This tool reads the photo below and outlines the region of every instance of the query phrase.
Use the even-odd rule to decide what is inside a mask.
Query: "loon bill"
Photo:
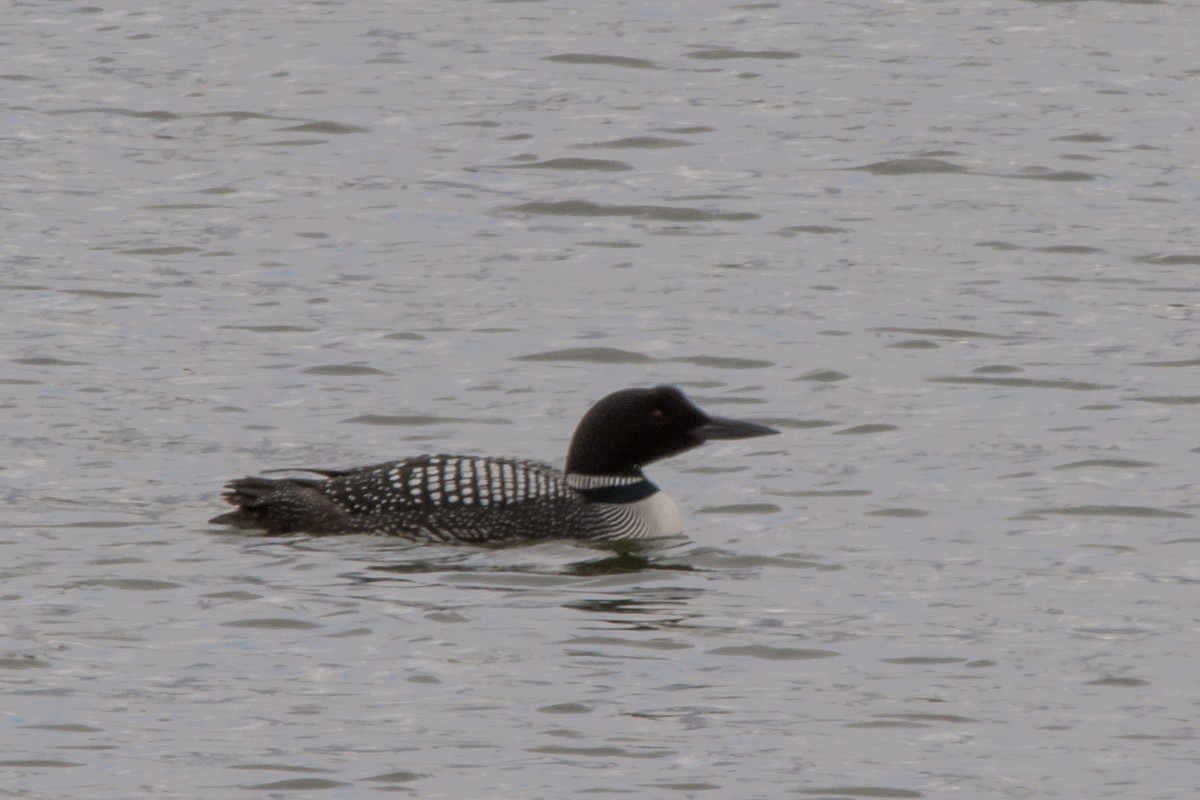
[[[426,455],[343,470],[315,469],[292,470],[320,476],[279,478],[245,477],[228,483],[223,498],[236,509],[213,518],[210,522],[275,534],[383,533],[425,541],[484,543],[539,539],[625,539],[677,535],[683,531],[683,517],[674,502],[643,474],[641,467],[716,439],[739,439],[779,433],[766,425],[707,415],[672,386],[618,390],[602,399],[583,416],[571,439],[564,471],[537,461],[462,455]]]

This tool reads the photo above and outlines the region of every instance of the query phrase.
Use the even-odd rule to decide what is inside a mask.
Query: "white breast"
[[[606,528],[613,531],[602,538],[643,538],[680,535],[684,528],[683,516],[675,502],[664,492],[658,491],[644,499],[628,503],[610,503],[596,504],[600,512],[607,520]]]

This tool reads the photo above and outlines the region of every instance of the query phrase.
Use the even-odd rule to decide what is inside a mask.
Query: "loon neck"
[[[566,478],[567,485],[581,494],[590,502],[605,503],[630,503],[645,499],[659,492],[659,487],[645,477],[639,469],[630,473],[613,475],[581,473],[567,473]]]

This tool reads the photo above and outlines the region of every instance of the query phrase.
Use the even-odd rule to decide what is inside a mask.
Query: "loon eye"
[[[661,420],[665,417],[664,410],[657,408],[655,408],[650,411],[650,417],[655,420]]]

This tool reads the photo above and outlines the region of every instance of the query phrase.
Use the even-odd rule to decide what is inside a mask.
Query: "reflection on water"
[[[406,557],[397,563],[377,564],[367,567],[370,571],[396,574],[458,572],[466,573],[479,572],[513,573],[525,575],[546,575],[561,574],[581,577],[640,572],[647,570],[691,570],[688,565],[653,561],[655,552],[662,547],[661,543],[629,541],[570,544],[573,550],[582,548],[604,552],[605,554],[567,563],[534,561],[522,564],[513,562],[506,558],[492,559],[487,557],[506,550],[505,556],[515,553],[518,557],[537,547],[526,544],[514,544],[479,547],[446,547],[452,552],[435,554],[428,557]],[[365,581],[382,579],[377,577],[362,577]],[[426,549],[417,545],[414,550]],[[557,549],[559,545],[555,544],[550,547]]]

